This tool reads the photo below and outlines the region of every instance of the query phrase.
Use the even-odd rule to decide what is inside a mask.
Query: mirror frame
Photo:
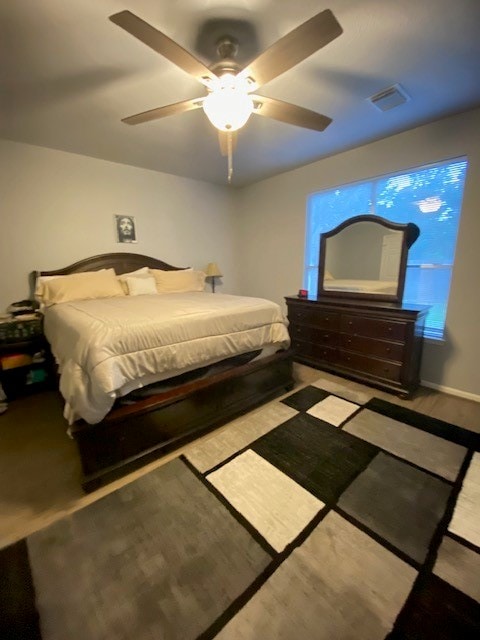
[[[419,227],[413,223],[395,223],[379,216],[368,214],[351,217],[331,230],[320,235],[319,263],[318,280],[318,289],[317,296],[331,298],[348,298],[370,300],[385,301],[401,303],[403,298],[408,250],[416,240],[420,233]],[[403,236],[402,241],[398,281],[398,285],[396,294],[379,294],[356,292],[325,290],[323,286],[325,269],[326,251],[326,241],[346,228],[361,222],[372,222],[381,225],[390,230],[402,232]]]

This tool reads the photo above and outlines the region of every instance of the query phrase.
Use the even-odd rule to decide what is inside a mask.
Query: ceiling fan
[[[277,41],[242,69],[235,59],[239,43],[228,34],[217,42],[217,49],[220,59],[209,67],[170,38],[128,10],[110,16],[110,20],[191,75],[207,88],[207,95],[153,109],[122,119],[125,123],[133,125],[196,109],[202,108],[210,121],[218,130],[221,153],[231,158],[232,150],[236,139],[232,134],[245,125],[252,113],[313,130],[322,131],[331,123],[331,118],[302,107],[254,93],[260,87],[296,65],[340,35],[343,30],[331,11],[327,9],[314,16]],[[229,179],[232,173],[229,167]]]

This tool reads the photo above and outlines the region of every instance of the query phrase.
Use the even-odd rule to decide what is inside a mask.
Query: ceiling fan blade
[[[255,95],[251,95],[254,102],[254,113],[274,119],[286,123],[318,131],[322,131],[332,122],[331,118],[313,111],[285,102],[263,96]]]
[[[236,148],[238,137],[238,131],[228,132],[218,130],[218,137],[221,155],[224,156],[229,156],[229,137],[231,141],[231,150],[232,155]]]
[[[299,26],[283,37],[262,53],[237,75],[253,79],[254,83],[252,90],[256,89],[290,69],[333,40],[344,31],[331,11],[327,9],[318,14]]]
[[[204,98],[195,98],[197,99],[188,100],[168,105],[143,112],[122,119],[122,122],[132,125],[139,124],[177,114],[203,107],[202,106]]]
[[[200,82],[208,87],[217,76],[205,65],[190,53],[170,38],[128,10],[125,10],[113,15],[109,19],[151,48],[194,77]]]

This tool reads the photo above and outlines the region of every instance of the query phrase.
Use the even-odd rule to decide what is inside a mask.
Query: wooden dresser
[[[424,319],[429,307],[353,299],[303,299],[291,296],[286,299],[294,359],[299,362],[353,378],[361,382],[397,392],[402,395],[408,395],[418,386],[423,337]]]

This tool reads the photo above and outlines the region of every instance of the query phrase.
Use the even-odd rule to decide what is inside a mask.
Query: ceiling
[[[262,87],[259,93],[326,114],[334,120],[322,134],[253,114],[240,133],[233,159],[233,186],[243,186],[357,146],[480,105],[480,0],[328,0],[324,3],[313,0],[80,0],[0,0],[0,88],[0,137],[221,184],[227,184],[227,159],[220,155],[216,133],[201,109],[134,126],[123,124],[121,118],[156,107],[204,95],[205,88],[186,73],[108,20],[108,16],[128,8],[209,65],[215,50],[213,42],[218,35],[218,21],[226,21],[240,41],[239,62],[243,65],[291,30],[326,8],[330,8],[344,29],[342,35],[298,65]],[[365,99],[398,82],[411,99],[397,108],[382,113]]]

